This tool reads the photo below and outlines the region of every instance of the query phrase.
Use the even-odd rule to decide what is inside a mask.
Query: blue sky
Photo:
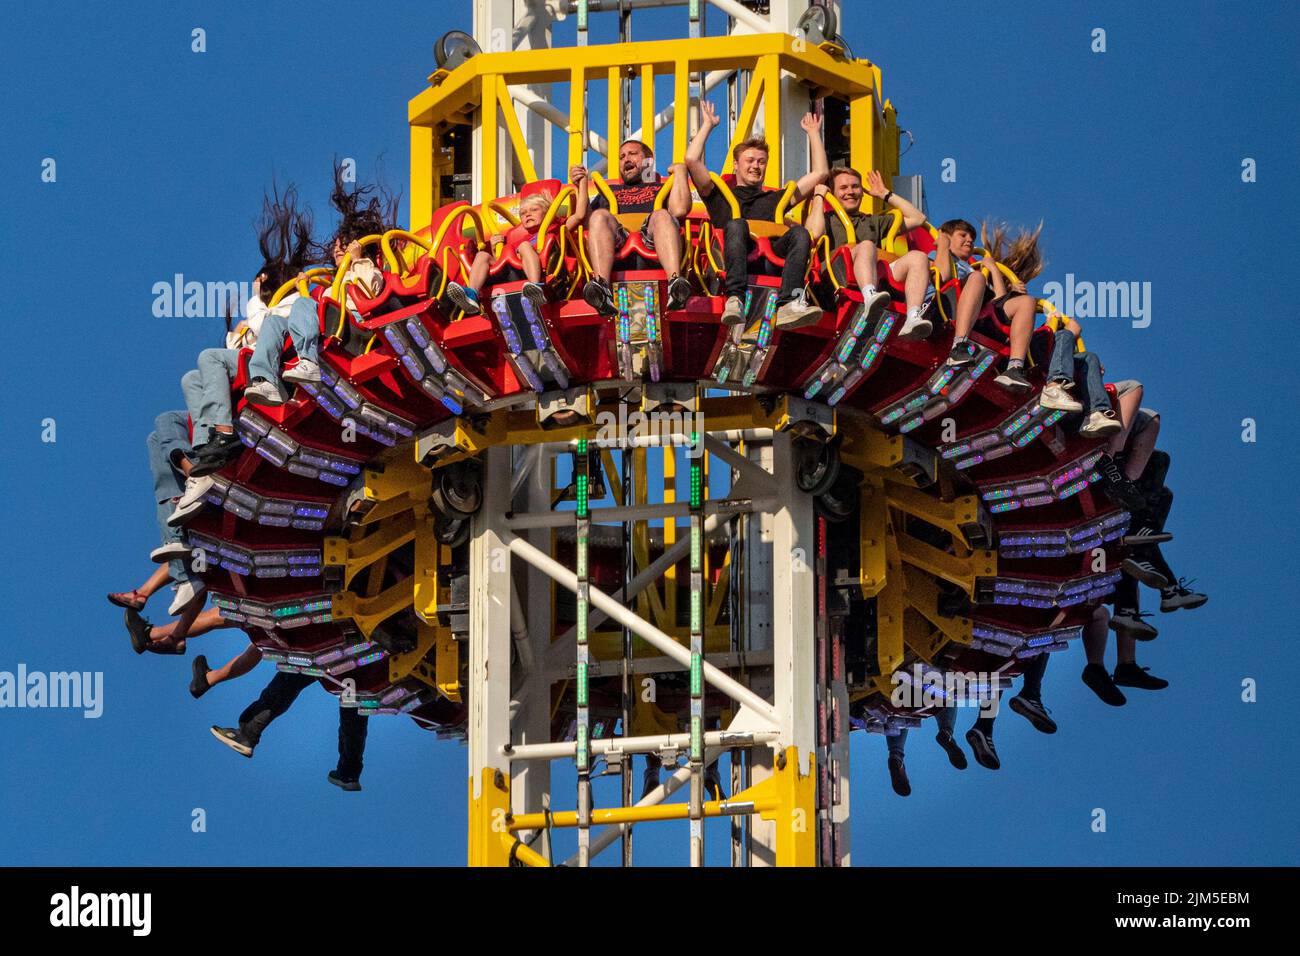
[[[154,318],[151,287],[178,272],[197,280],[246,280],[257,264],[251,224],[271,177],[294,181],[323,218],[331,156],[355,156],[366,178],[380,155],[391,182],[407,176],[405,105],[433,69],[432,42],[445,28],[470,26],[470,2],[355,4],[137,3],[132,9],[60,2],[12,7],[0,45],[4,246],[11,251],[5,315],[13,334],[0,432],[0,519],[8,553],[0,593],[9,621],[0,638],[0,669],[103,671],[106,712],[96,721],[70,711],[0,710],[0,862],[19,864],[463,864],[466,751],[394,718],[373,721],[362,795],[343,795],[323,781],[335,758],[335,699],[309,689],[247,762],[213,743],[207,725],[231,722],[271,675],[268,666],[195,702],[186,694],[187,661],[131,654],[116,611],[101,596],[143,579],[156,538],[143,442],[157,412],[180,406],[179,378],[220,332],[219,319]],[[1110,710],[1079,683],[1080,648],[1053,659],[1044,688],[1062,731],[1046,738],[1010,713],[997,726],[1003,771],[950,771],[927,726],[908,754],[915,795],[902,801],[887,788],[883,740],[853,735],[854,859],[860,864],[1296,864],[1296,744],[1281,707],[1294,684],[1295,439],[1284,410],[1298,385],[1284,337],[1266,324],[1293,320],[1292,264],[1300,200],[1294,115],[1300,47],[1293,4],[1090,3],[1085,14],[1031,1],[996,6],[876,4],[854,15],[844,29],[856,53],[882,64],[886,91],[915,140],[902,169],[925,174],[932,219],[995,215],[1020,224],[1045,220],[1046,280],[1151,282],[1152,324],[1138,330],[1127,319],[1091,319],[1084,331],[1113,380],[1137,376],[1162,414],[1175,498],[1169,561],[1212,597],[1203,609],[1155,618],[1162,636],[1138,655],[1173,687]],[[685,827],[662,826],[637,836],[638,860],[685,863]],[[194,643],[215,662],[239,650],[241,634],[226,630]],[[722,859],[726,830],[711,830],[710,858]],[[207,30],[207,53],[190,52],[192,28]],[[1258,703],[1241,702],[1242,679],[1258,681]],[[1091,53],[1091,30],[1106,29],[1107,52]],[[207,833],[190,832],[193,808],[206,810]],[[57,182],[40,181],[43,158],[57,160]],[[1089,829],[1096,807],[1107,810],[1107,833]],[[1242,183],[1245,157],[1257,161],[1258,182]],[[943,160],[956,159],[957,181],[940,182]],[[57,421],[57,442],[40,441],[45,418]],[[1257,442],[1241,441],[1244,418],[1257,422]],[[556,772],[557,794],[570,793],[571,774]]]

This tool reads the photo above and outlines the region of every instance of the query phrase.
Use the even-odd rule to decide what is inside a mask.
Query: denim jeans
[[[778,307],[793,299],[797,290],[803,286],[812,243],[809,234],[803,226],[792,224],[784,235],[772,239],[771,244],[774,252],[785,259],[777,301]],[[747,221],[742,219],[733,219],[724,226],[724,257],[726,272],[726,295],[744,298],[748,282],[748,256],[753,244]]]
[[[154,430],[149,435],[147,441],[150,468],[154,483],[157,521],[162,545],[180,541],[182,536],[181,528],[167,525],[167,519],[174,509],[173,499],[183,494],[184,476],[173,463],[174,453],[189,453],[190,444],[185,411],[168,411],[157,416]],[[190,576],[184,560],[177,558],[168,563],[172,579],[179,583],[189,580]]]
[[[181,385],[193,427],[193,445],[196,447],[208,442],[213,426],[228,426],[232,425],[231,383],[238,373],[239,351],[234,349],[206,349],[199,353],[196,369],[188,372],[182,377]]]
[[[1104,411],[1111,407],[1104,388],[1100,360],[1092,352],[1074,353],[1076,339],[1074,333],[1066,329],[1060,329],[1056,333],[1048,371],[1048,381],[1074,381],[1081,375],[1084,381],[1084,393],[1081,397],[1085,412]]]
[[[939,707],[935,711],[935,719],[940,732],[952,733],[956,722],[957,706]],[[908,730],[903,728],[896,736],[886,736],[888,752],[892,755],[904,756]]]
[[[293,337],[294,347],[299,358],[314,362],[318,361],[319,327],[316,303],[312,299],[299,297],[292,305],[287,317],[272,312],[267,314],[258,333],[257,344],[249,365],[249,379],[261,378],[280,385],[280,368],[286,332]]]

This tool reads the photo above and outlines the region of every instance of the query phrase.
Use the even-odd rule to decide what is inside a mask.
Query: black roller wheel
[[[436,509],[449,518],[470,516],[477,512],[482,502],[481,474],[476,467],[457,464],[440,470],[434,477],[432,496]]]
[[[434,537],[440,545],[454,548],[463,544],[468,540],[470,529],[470,521],[469,517],[447,518],[440,515],[434,517]]]
[[[833,486],[840,472],[840,459],[837,443],[802,439],[796,442],[796,458],[797,462],[796,481],[800,490],[813,495],[822,495]]]

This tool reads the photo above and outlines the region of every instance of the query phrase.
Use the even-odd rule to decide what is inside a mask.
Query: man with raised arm
[[[890,213],[874,214],[862,211],[863,195],[871,195],[901,213],[903,232],[923,225],[926,215],[905,199],[887,188],[880,173],[873,170],[868,175],[865,191],[861,174],[849,167],[840,166],[831,170],[829,187],[818,185],[805,222],[813,243],[828,234],[832,250],[848,243],[848,236],[839,215],[826,209],[825,195],[828,191],[839,203],[853,227],[856,243],[851,249],[853,274],[862,295],[868,319],[875,322],[891,300],[888,292],[877,290],[878,252],[893,223]],[[903,284],[906,309],[905,321],[899,333],[899,338],[925,338],[932,330],[932,323],[921,315],[922,305],[930,280],[930,264],[926,253],[913,249],[891,262],[888,267],[894,280]]]
[[[732,189],[740,210],[740,218],[734,219],[724,195],[715,188],[703,159],[708,136],[720,121],[714,106],[709,101],[700,101],[701,123],[686,152],[686,165],[713,224],[723,230],[727,297],[721,319],[729,325],[745,321],[743,304],[748,275],[748,257],[752,244],[748,220],[773,222],[782,192],[764,185],[770,148],[763,138],[750,138],[732,148],[736,184]],[[811,247],[809,232],[800,224],[790,224],[785,234],[772,240],[773,251],[785,259],[773,322],[779,328],[796,328],[818,322],[822,313],[818,307],[807,302],[802,295]],[[809,198],[816,187],[825,181],[829,168],[821,133],[823,118],[808,112],[800,122],[807,135],[811,159],[810,171],[798,179],[788,205],[793,206]]]
[[[647,246],[654,250],[668,278],[666,308],[670,310],[681,309],[690,294],[690,282],[680,274],[682,254],[681,224],[691,209],[690,185],[684,165],[669,167],[675,177],[664,208],[656,210],[653,204],[665,180],[655,171],[652,147],[638,140],[628,140],[621,145],[619,153],[620,181],[610,181],[609,187],[617,202],[619,213],[645,214],[640,233]],[[591,195],[585,222],[587,247],[590,255],[593,277],[584,286],[584,300],[603,315],[616,312],[610,280],[615,254],[626,243],[628,232],[611,211],[608,198],[600,191]],[[575,166],[570,169],[570,182],[580,183],[585,177],[588,189],[592,183],[584,167]]]

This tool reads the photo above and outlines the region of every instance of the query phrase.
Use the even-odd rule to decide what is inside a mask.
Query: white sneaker
[[[167,519],[168,526],[177,527],[182,525],[205,507],[206,501],[201,496],[185,504],[180,500],[172,513]],[[194,480],[205,480],[203,479],[190,479]]]
[[[189,580],[180,584],[176,590],[176,595],[168,609],[169,615],[175,616],[179,614],[193,601],[201,597],[206,589],[202,581]]]
[[[785,329],[798,328],[818,323],[823,315],[823,310],[818,306],[806,303],[802,303],[797,299],[789,302],[777,309],[773,321],[773,327]]]
[[[150,553],[150,557],[153,562],[162,564],[177,558],[184,558],[190,554],[191,549],[182,542],[178,541],[163,545],[155,549]]]
[[[296,365],[284,371],[283,376],[284,381],[296,384],[309,383],[318,383],[322,379],[319,367],[315,362],[300,358]]]
[[[906,339],[924,339],[931,334],[933,326],[930,320],[922,317],[920,313],[910,313],[906,316],[905,321],[898,334],[899,338]]]
[[[244,391],[244,396],[249,402],[267,407],[276,407],[285,404],[286,399],[280,388],[274,383],[263,379],[249,384]]]
[[[187,506],[196,501],[201,501],[214,484],[214,480],[211,476],[187,477],[184,492],[177,502],[178,508]]]
[[[1082,404],[1069,396],[1062,384],[1055,382],[1049,382],[1043,389],[1038,401],[1042,408],[1060,410],[1068,412],[1079,412],[1083,410]]]
[[[865,314],[870,323],[879,318],[891,300],[890,294],[883,291],[872,290],[863,294]]]
[[[1122,431],[1122,425],[1115,417],[1113,412],[1094,411],[1090,413],[1086,421],[1079,431],[1080,435],[1086,437],[1101,437],[1113,435]]]
[[[731,325],[739,324],[744,321],[744,309],[742,299],[736,296],[730,296],[725,300],[724,309],[721,317],[724,324]]]

